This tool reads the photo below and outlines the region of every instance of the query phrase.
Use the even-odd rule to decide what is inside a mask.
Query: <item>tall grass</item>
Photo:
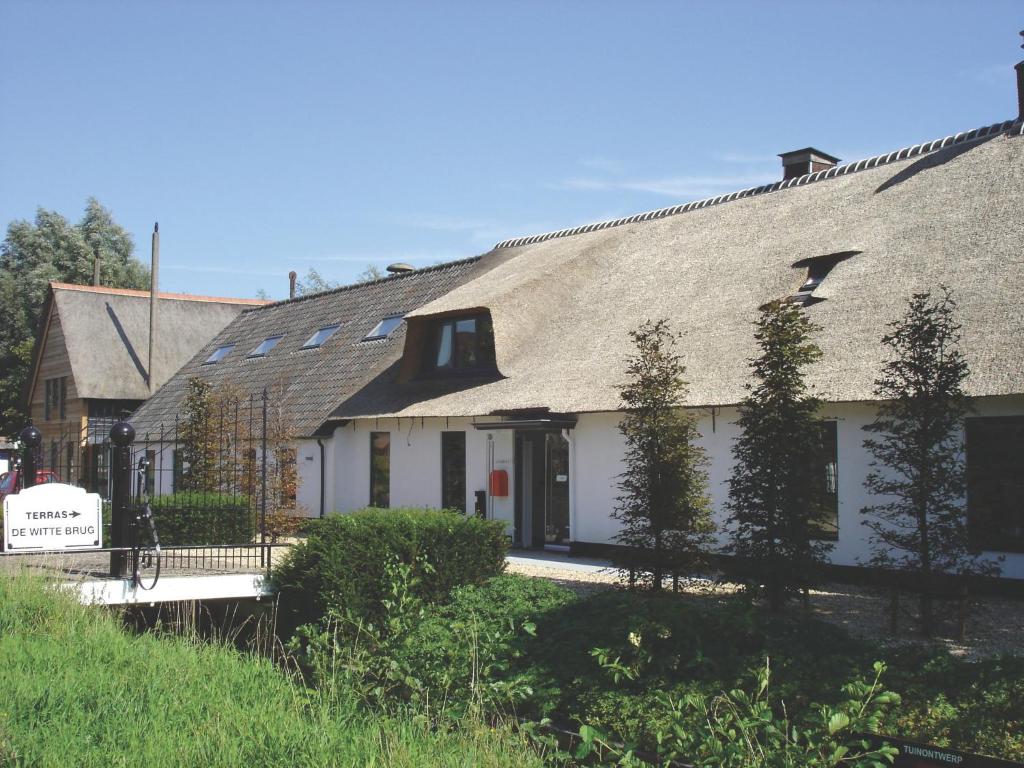
[[[53,766],[212,766],[533,766],[541,763],[516,736],[469,725],[455,732],[430,731],[410,717],[372,717],[359,711],[350,697],[333,697],[330,703],[292,681],[270,662],[217,644],[197,643],[186,638],[127,633],[108,610],[83,606],[31,576],[0,577],[0,765]]]

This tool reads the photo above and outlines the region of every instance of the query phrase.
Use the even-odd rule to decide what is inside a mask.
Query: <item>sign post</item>
[[[99,495],[87,493],[84,489],[57,483],[48,483],[25,489],[4,499],[4,539],[7,552],[38,551],[82,550],[100,548],[102,537],[102,503]]]
[[[37,469],[37,455],[42,439],[40,431],[34,426],[30,425],[21,431],[19,438],[23,446],[23,452],[21,472],[22,489],[28,489],[35,485]]]

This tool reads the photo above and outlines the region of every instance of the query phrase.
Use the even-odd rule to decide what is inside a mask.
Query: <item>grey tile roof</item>
[[[501,242],[490,255],[502,254],[505,260],[490,271],[410,314],[409,320],[488,307],[493,321],[499,379],[444,389],[435,384],[382,385],[343,405],[337,416],[478,416],[504,410],[547,408],[555,412],[613,411],[621,406],[617,386],[623,382],[625,361],[632,350],[628,332],[645,320],[665,317],[682,337],[678,346],[690,385],[691,406],[727,405],[742,400],[749,377],[748,360],[756,355],[752,323],[764,302],[793,295],[806,277],[805,259],[851,251],[860,253],[837,264],[813,295],[822,301],[806,306],[809,317],[823,328],[816,338],[825,354],[808,379],[822,397],[834,401],[872,400],[874,379],[884,356],[880,341],[887,324],[901,315],[911,292],[949,285],[959,302],[964,346],[972,371],[966,387],[971,396],[1024,394],[1024,129],[1020,121],[1002,123],[772,185],[602,223]]]
[[[280,400],[297,437],[312,435],[338,404],[372,380],[400,357],[405,334],[404,322],[385,339],[363,342],[364,338],[384,316],[407,313],[455,288],[483,266],[476,257],[277,303],[244,312],[189,360],[156,395],[140,407],[130,420],[139,435],[155,439],[162,425],[170,427],[180,412],[189,379],[194,376],[258,396],[265,388]],[[302,345],[319,329],[336,323],[342,327],[319,348],[301,349]],[[247,355],[269,336],[284,336],[266,357],[251,358]],[[230,344],[235,346],[221,362],[208,365],[202,364],[216,348]]]

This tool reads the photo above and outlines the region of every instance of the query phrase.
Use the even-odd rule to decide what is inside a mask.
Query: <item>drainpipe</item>
[[[325,517],[325,447],[323,442],[323,438],[318,437],[316,441],[320,451],[320,503],[319,516],[321,519]]]

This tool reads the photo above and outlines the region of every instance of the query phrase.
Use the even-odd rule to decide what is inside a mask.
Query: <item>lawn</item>
[[[0,765],[53,766],[244,766],[531,766],[541,762],[517,737],[471,724],[450,732],[430,731],[409,716],[368,715],[343,696],[327,701],[297,685],[272,664],[217,644],[201,644],[180,638],[129,633],[104,609],[81,606],[28,577],[0,578],[0,684],[4,693],[0,706]]]

